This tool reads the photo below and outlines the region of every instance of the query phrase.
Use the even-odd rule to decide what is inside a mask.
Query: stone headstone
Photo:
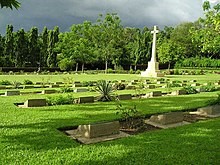
[[[43,85],[43,82],[36,82],[35,85]]]
[[[130,94],[120,94],[119,96],[118,94],[118,99],[121,100],[131,100],[132,99],[132,95]]]
[[[44,90],[40,93],[45,94],[49,94],[56,93],[58,91],[51,89],[48,89]]]
[[[4,95],[5,96],[9,96],[20,95],[20,91],[15,90],[13,91],[6,91]]]
[[[83,92],[87,92],[90,91],[86,88],[78,88],[73,91],[76,93]]]
[[[184,90],[177,90],[175,91],[174,91],[170,94],[173,95],[186,95],[188,93]]]
[[[157,87],[154,85],[147,85],[147,88],[150,89],[155,89]]]
[[[184,118],[184,116],[182,112],[172,112],[168,113],[159,115],[154,115],[150,117],[149,121],[152,122],[164,125],[176,123],[182,122]]]
[[[29,89],[34,88],[34,85],[25,85],[24,84],[23,89]]]
[[[125,80],[120,80],[119,83],[125,83],[127,81]]]
[[[220,116],[220,105],[212,105],[214,106],[209,106],[201,108],[200,108],[197,110],[200,116],[201,115],[211,117]]]
[[[152,92],[148,93],[147,92],[146,97],[155,97],[162,96],[162,92],[160,91],[154,91]]]
[[[46,106],[46,99],[28,99],[24,104],[22,107],[26,107],[24,108],[31,107],[39,107]]]
[[[94,97],[92,96],[88,96],[86,97],[79,97],[78,101],[76,102],[80,104],[83,103],[93,103],[94,101]]]
[[[52,84],[48,86],[50,87],[48,88],[59,88],[59,84]]]
[[[6,86],[0,85],[0,89],[6,89]]]
[[[101,123],[85,125],[79,125],[77,131],[78,129],[78,133],[83,137],[88,138],[94,138],[98,137],[111,135],[115,134],[119,134],[119,130],[120,126],[118,121],[112,121],[114,122]]]
[[[65,84],[62,82],[56,82],[53,84],[60,85]]]
[[[127,85],[126,88],[127,89],[129,90],[136,89],[136,86],[132,85]]]
[[[195,83],[190,85],[193,87],[198,86],[200,86],[200,83]]]
[[[74,88],[78,87],[82,87],[82,84],[73,84],[72,88],[73,87]]]

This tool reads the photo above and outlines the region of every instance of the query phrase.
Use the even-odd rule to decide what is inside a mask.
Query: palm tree
[[[0,0],[0,5],[2,9],[4,7],[13,9],[13,6],[16,10],[17,9],[20,7],[20,3],[16,0]]]

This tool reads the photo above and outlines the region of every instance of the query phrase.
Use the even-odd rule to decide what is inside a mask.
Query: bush
[[[10,81],[6,80],[2,80],[1,82],[0,80],[0,85],[12,85],[12,83]]]
[[[213,85],[209,85],[205,86],[202,86],[201,89],[206,92],[213,92],[217,90],[215,86]]]
[[[114,83],[113,88],[117,90],[124,90],[126,86],[124,85],[126,84],[119,83],[115,82],[117,83]]]
[[[46,98],[48,106],[49,105],[62,105],[69,104],[73,104],[74,100],[74,97],[71,95],[64,96],[60,95],[58,96],[48,97]]]
[[[184,89],[185,90],[187,94],[194,94],[198,93],[198,92],[195,87],[189,86],[185,86]]]
[[[97,82],[96,91],[98,91],[101,95],[99,96],[98,101],[109,101],[113,100],[113,99],[112,95],[111,95],[113,91],[113,87],[111,83],[110,85],[110,82],[105,80],[101,80]]]
[[[33,85],[33,82],[31,80],[25,79],[23,83],[25,85]]]
[[[74,92],[72,91],[74,90],[69,87],[62,87],[61,89],[61,93],[67,93]]]

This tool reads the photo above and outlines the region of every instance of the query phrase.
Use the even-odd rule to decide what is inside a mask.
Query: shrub
[[[132,128],[130,129],[135,128],[136,124],[134,121],[134,119],[140,117],[141,115],[139,111],[137,110],[136,105],[135,105],[131,107],[123,107],[121,103],[118,103],[116,109],[116,115],[119,115],[122,121],[126,121],[127,123],[126,127],[130,128]]]
[[[124,90],[125,88],[125,84],[121,83],[116,83],[118,82],[114,83],[113,88],[117,90]]]
[[[57,96],[49,97],[46,98],[48,106],[49,105],[60,105],[69,104],[73,104],[74,100],[74,97],[71,95],[64,96],[60,95]]]
[[[215,86],[213,85],[209,85],[205,86],[202,86],[201,89],[206,92],[212,92],[217,90]]]
[[[25,79],[23,83],[25,85],[32,85],[33,83],[31,80]]]
[[[16,90],[17,89],[18,89],[21,84],[20,82],[15,81],[14,80],[12,84]]]
[[[98,101],[109,101],[113,100],[113,96],[111,95],[113,91],[113,87],[111,83],[110,85],[110,82],[105,80],[100,80],[99,82],[98,80],[96,87],[96,91],[97,91],[101,94],[98,99]]]
[[[189,86],[185,86],[184,89],[185,90],[187,94],[194,94],[198,93],[198,92],[195,87]]]
[[[0,80],[0,85],[12,85],[12,83],[10,81],[6,80],[2,80],[1,82]]]
[[[61,93],[69,93],[74,91],[69,87],[62,87],[61,89]]]

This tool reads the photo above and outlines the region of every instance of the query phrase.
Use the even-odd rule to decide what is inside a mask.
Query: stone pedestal
[[[149,63],[148,61],[148,68],[145,70],[147,71],[141,72],[141,76],[144,77],[164,77],[164,74],[159,71],[159,63],[158,62],[154,62],[150,61]]]

